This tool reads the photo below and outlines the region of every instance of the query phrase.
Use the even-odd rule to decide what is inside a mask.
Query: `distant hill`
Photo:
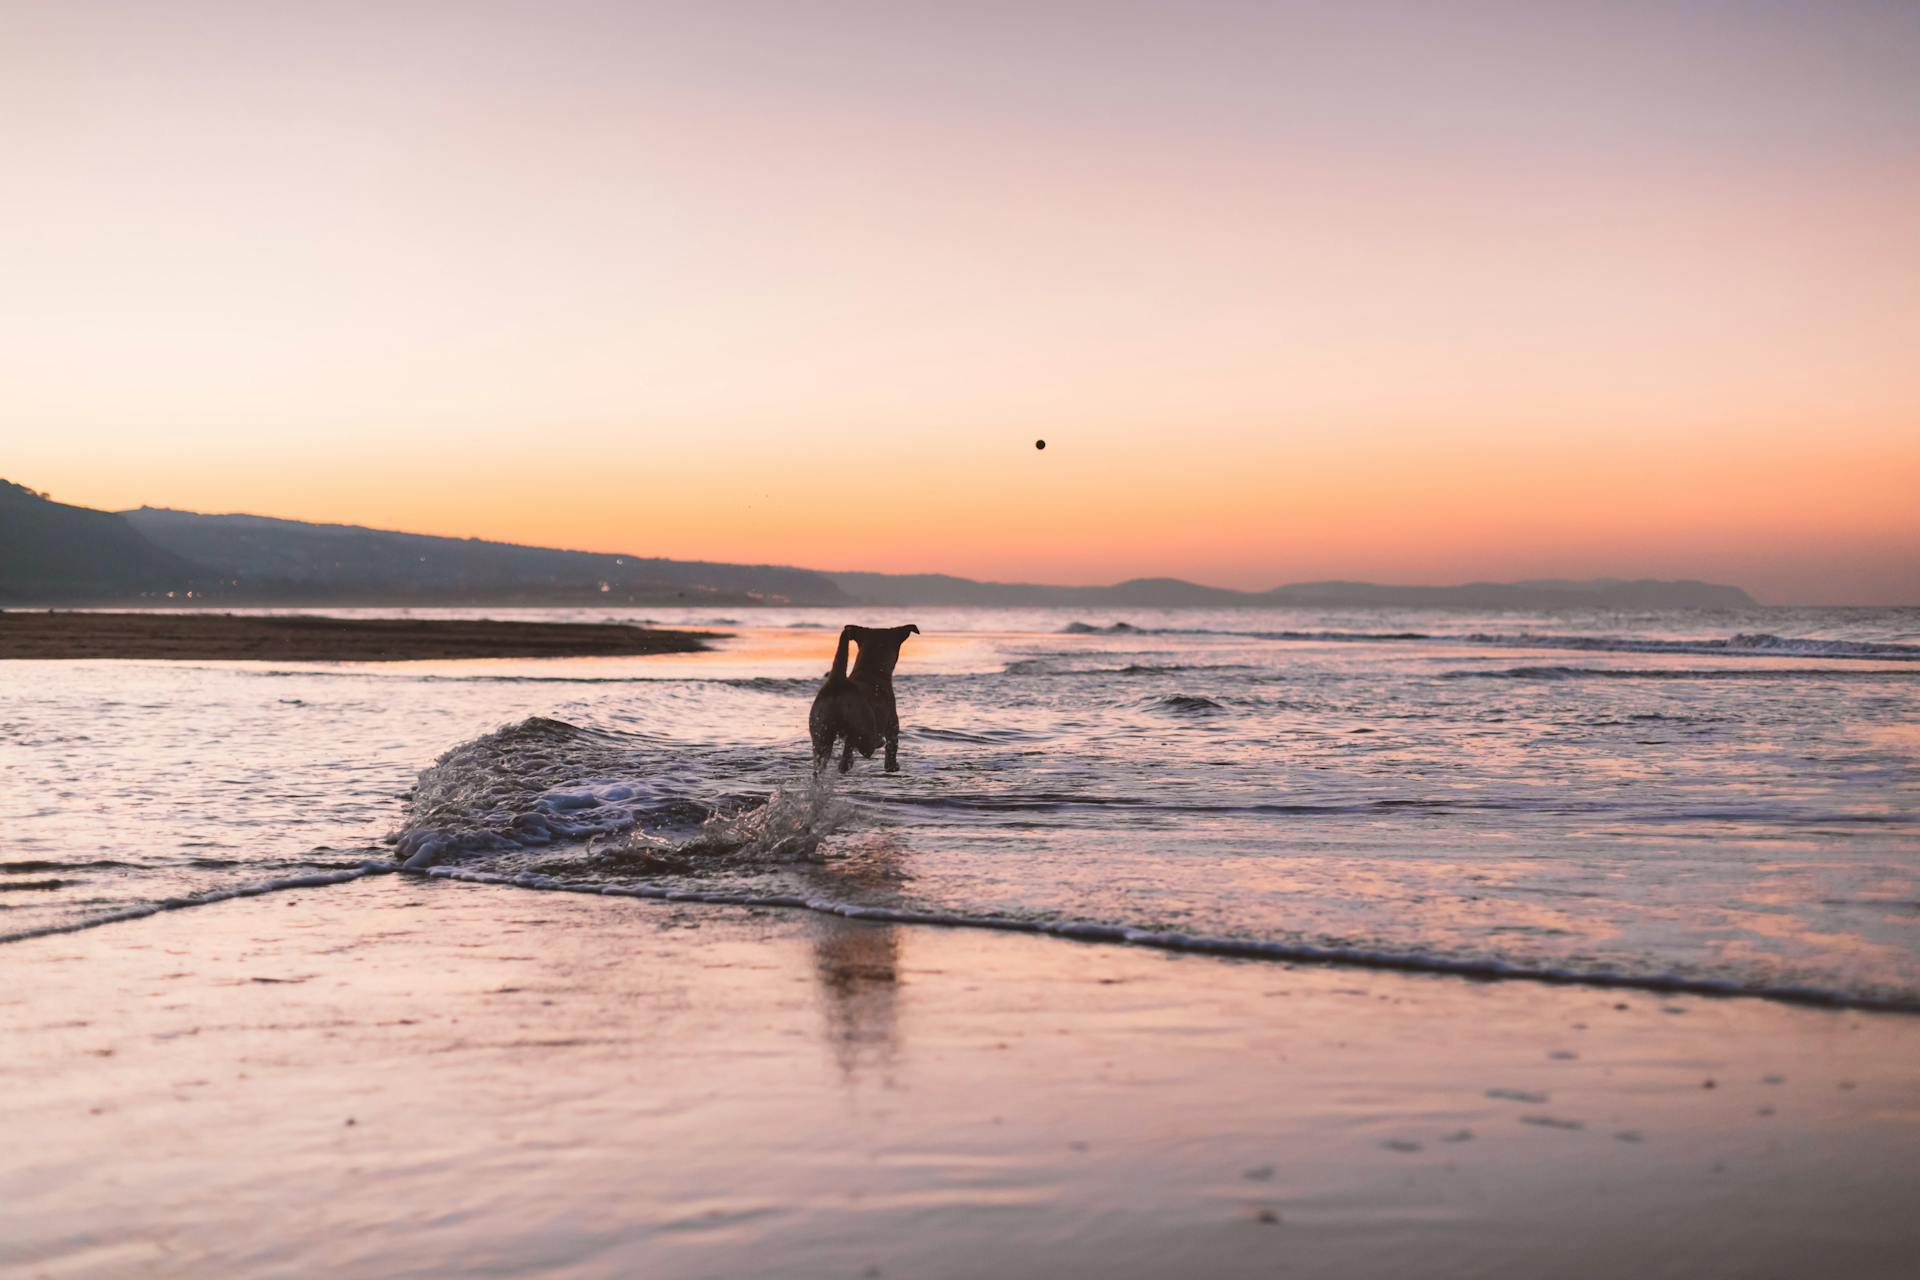
[[[827,575],[850,595],[868,603],[903,606],[932,605],[1091,607],[1443,607],[1489,609],[1732,609],[1756,607],[1756,602],[1741,588],[1701,582],[1603,579],[1584,581],[1539,580],[1514,583],[1474,583],[1455,586],[1397,586],[1338,581],[1285,585],[1263,592],[1245,592],[1200,585],[1177,579],[1136,579],[1111,586],[1068,587],[976,581],[944,575],[896,575],[836,571]]]
[[[526,604],[784,603],[829,605],[849,602],[846,594],[823,575],[805,569],[687,561],[553,549],[234,514],[210,515],[144,506],[123,514],[130,525],[158,547],[209,569],[232,585],[228,592],[252,598],[312,601]]]
[[[1739,587],[1688,580],[1638,580],[1598,579],[1581,581],[1534,580],[1511,583],[1480,582],[1446,587],[1390,586],[1356,582],[1314,582],[1277,587],[1258,598],[1273,604],[1342,607],[1449,607],[1491,609],[1522,609],[1590,608],[1628,610],[1679,609],[1737,609],[1757,607],[1757,602]]]
[[[1259,603],[1247,593],[1200,585],[1176,579],[1137,579],[1110,586],[1075,587],[976,581],[947,575],[896,575],[860,572],[836,572],[826,575],[839,587],[862,602],[883,605],[951,605],[992,607],[1081,605],[1151,607],[1213,606],[1222,607]]]
[[[1247,593],[1168,578],[1137,579],[1097,588],[986,582],[939,574],[826,573],[793,567],[688,561],[554,549],[235,514],[211,515],[151,507],[116,514],[62,504],[23,486],[0,480],[0,604],[105,604],[185,597],[214,604],[708,605],[1077,607],[1086,608],[1264,607],[1268,606],[1667,609],[1752,608],[1756,603],[1740,588],[1692,581],[1552,580],[1418,588],[1337,581],[1296,584]]]
[[[121,515],[59,503],[23,486],[0,479],[0,603],[77,604],[108,602],[191,589],[198,570],[185,559],[151,543]]]

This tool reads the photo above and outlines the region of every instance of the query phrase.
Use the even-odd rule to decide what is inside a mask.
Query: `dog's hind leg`
[[[809,729],[815,773],[821,771],[832,758],[837,734],[833,716],[834,709],[828,697],[827,690],[823,689],[811,709],[809,719]]]
[[[890,695],[885,698],[885,705],[878,710],[885,747],[885,771],[890,773],[899,771],[898,759],[899,723],[897,709],[893,699]]]
[[[855,749],[854,737],[850,732],[846,737],[839,763],[839,772],[846,775],[850,770]]]

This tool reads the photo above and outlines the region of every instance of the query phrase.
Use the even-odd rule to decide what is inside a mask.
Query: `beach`
[[[580,622],[555,623],[458,618],[337,617],[256,613],[27,611],[0,610],[0,659],[63,660],[129,659],[195,661],[360,662],[614,656],[694,652],[703,649],[711,635],[650,629],[633,625]]]
[[[978,930],[871,924],[801,911],[667,904],[389,876],[210,905],[13,945],[5,955],[0,1265],[18,1276],[424,1275],[681,1276],[1401,1275],[1904,1276],[1920,1239],[1910,1205],[1920,1128],[1920,1022],[1900,1015],[1187,956]]]

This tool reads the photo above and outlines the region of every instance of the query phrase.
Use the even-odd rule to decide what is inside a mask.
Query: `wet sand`
[[[486,658],[590,657],[696,652],[706,649],[710,633],[659,630],[616,624],[545,623],[484,620],[351,619],[310,616],[241,616],[226,614],[152,612],[118,613],[8,611],[0,612],[0,659],[166,659],[204,661],[387,661]]]
[[[1910,1200],[1920,1166],[1920,1018],[1180,955],[981,931],[876,924],[796,912],[654,903],[392,876],[227,902],[5,947],[0,1002],[0,1266],[27,1275],[1039,1276],[1043,1275],[1684,1276],[1905,1275],[1920,1239]]]

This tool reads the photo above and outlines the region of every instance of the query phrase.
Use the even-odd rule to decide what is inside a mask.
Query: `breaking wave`
[[[825,836],[851,822],[855,810],[835,795],[830,773],[790,781],[768,793],[716,791],[714,781],[756,780],[756,753],[674,747],[639,734],[583,727],[535,716],[454,747],[419,775],[406,822],[392,838],[395,861],[405,870],[422,870],[450,860],[543,852],[561,844],[578,844],[577,862],[604,870],[686,868],[692,861],[715,856],[770,861],[811,859]]]

